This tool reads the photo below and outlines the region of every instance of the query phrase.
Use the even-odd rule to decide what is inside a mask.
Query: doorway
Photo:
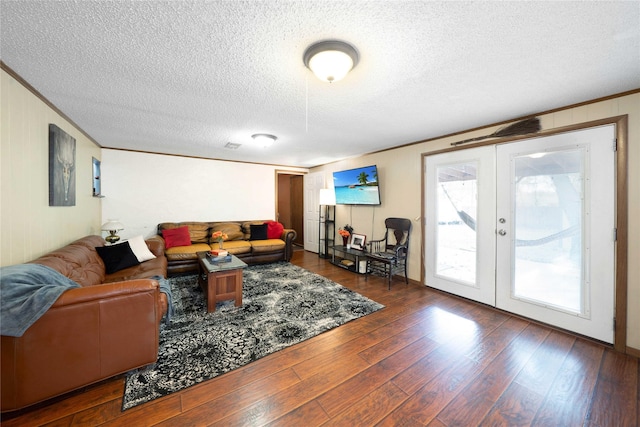
[[[303,174],[293,174],[277,170],[276,220],[283,224],[285,228],[290,228],[296,230],[296,238],[292,243],[297,246],[304,246],[304,199]]]
[[[612,149],[616,136],[616,125],[606,125],[498,145],[492,145],[426,156],[425,161],[425,282],[429,286],[610,343],[614,342],[615,251],[616,209],[616,152]]]

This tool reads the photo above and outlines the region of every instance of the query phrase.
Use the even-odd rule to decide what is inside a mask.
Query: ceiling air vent
[[[238,143],[236,143],[228,142],[224,147],[228,149],[232,149],[233,150],[238,148],[242,145]]]

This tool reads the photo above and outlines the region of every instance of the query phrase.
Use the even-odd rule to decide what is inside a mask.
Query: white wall
[[[103,223],[110,219],[118,219],[126,227],[119,235],[126,238],[141,234],[146,237],[156,234],[158,224],[164,222],[275,219],[276,205],[276,171],[286,171],[307,172],[302,168],[289,168],[276,166],[136,152],[108,149],[103,149],[102,154],[102,209]]]
[[[491,134],[496,128],[490,128],[412,145],[314,168],[310,172],[324,171],[327,182],[331,182],[331,172],[374,164],[378,165],[382,203],[380,207],[354,207],[338,206],[336,210],[336,226],[341,227],[348,222],[354,227],[356,232],[381,239],[384,218],[394,216],[413,219],[412,241],[410,247],[409,272],[410,279],[421,281],[421,253],[422,230],[421,221],[415,220],[422,215],[421,204],[422,154],[449,148],[451,143],[473,137]],[[636,354],[640,354],[640,261],[640,187],[640,92],[629,95],[559,111],[540,116],[542,128],[546,130],[627,114],[629,122],[628,137],[628,222],[628,295],[627,346],[633,348]]]
[[[3,69],[1,73],[0,102],[0,265],[4,266],[26,262],[83,236],[100,233],[100,199],[92,197],[92,157],[100,159],[100,148],[57,112]],[[55,124],[76,139],[76,206],[49,207],[48,153],[49,149],[49,123]]]

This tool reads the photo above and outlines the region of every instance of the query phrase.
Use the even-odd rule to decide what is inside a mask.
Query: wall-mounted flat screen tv
[[[372,165],[348,170],[333,172],[333,177],[336,200],[336,204],[345,205],[381,205],[379,187],[378,174],[376,165]]]

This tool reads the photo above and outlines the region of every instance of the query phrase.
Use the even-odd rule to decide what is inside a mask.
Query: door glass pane
[[[582,221],[584,213],[583,202],[583,151],[579,149],[563,151],[531,154],[514,158],[515,174],[515,186],[514,227],[515,233],[513,291],[513,296],[576,313],[581,313],[583,300],[582,285]]]
[[[460,282],[475,285],[476,281],[476,232],[475,228],[477,215],[477,161],[438,167],[437,218],[437,248],[436,253],[437,261],[436,274]]]

